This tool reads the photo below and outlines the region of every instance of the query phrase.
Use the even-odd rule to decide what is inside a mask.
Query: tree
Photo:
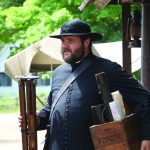
[[[83,0],[63,0],[63,2],[59,0],[24,0],[26,1],[20,0],[5,0],[6,3],[11,2],[11,4],[9,5],[5,3],[1,3],[0,6],[0,43],[15,43],[16,41],[20,43],[20,47],[16,48],[11,51],[11,55],[15,54],[19,51],[38,41],[60,27],[62,23],[63,23],[74,18],[80,18],[88,22],[92,26],[92,30],[98,32],[102,33],[104,38],[103,38],[102,42],[120,40],[121,38],[120,22],[121,18],[120,14],[121,10],[119,6],[108,6],[102,11],[94,5],[92,4],[89,6],[81,13],[78,9],[79,5],[81,4]],[[0,2],[4,2],[2,0]],[[19,4],[21,5],[14,5]]]

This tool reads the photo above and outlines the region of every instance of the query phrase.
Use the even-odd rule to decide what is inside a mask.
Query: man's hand
[[[143,140],[141,144],[141,149],[139,150],[150,150],[150,140]]]
[[[22,121],[22,115],[19,115],[18,118],[19,123],[19,127],[21,127]],[[40,112],[36,112],[36,116],[37,118],[36,117],[37,121],[38,123],[39,115],[38,117],[39,113]]]
[[[19,127],[21,127],[22,121],[22,116],[20,114],[18,117],[19,125]]]

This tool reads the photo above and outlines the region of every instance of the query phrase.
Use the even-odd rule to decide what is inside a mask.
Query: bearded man
[[[150,93],[129,74],[118,64],[107,59],[98,57],[92,54],[91,48],[92,42],[98,41],[102,38],[101,34],[91,32],[90,25],[83,21],[79,19],[75,19],[70,21],[63,24],[59,35],[53,35],[49,37],[55,38],[59,38],[61,41],[61,53],[65,63],[56,68],[52,76],[52,83],[47,105],[37,114],[38,122],[38,130],[44,129],[48,126],[47,135],[48,135],[46,140],[45,149],[50,150],[94,150],[94,146],[92,142],[92,139],[90,134],[89,127],[93,125],[92,117],[91,106],[96,105],[103,103],[101,98],[95,77],[95,73],[96,74],[100,72],[105,72],[107,75],[111,91],[112,92],[119,90],[127,104],[131,107],[133,112],[136,113],[140,121],[141,131],[141,140],[142,138],[141,150],[150,150]],[[66,82],[70,77],[75,78],[67,83]],[[65,90],[61,88],[65,85],[66,86]]]

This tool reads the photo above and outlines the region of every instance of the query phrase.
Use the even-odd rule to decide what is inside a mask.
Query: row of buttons
[[[72,83],[69,87],[68,94],[66,101],[65,110],[65,125],[64,123],[65,129],[64,133],[65,135],[65,144],[64,142],[65,146],[64,149],[67,150],[68,148],[68,141],[69,143],[68,138],[68,132],[69,128],[68,127],[68,123],[69,109],[69,104],[71,100],[71,96],[73,88],[72,90]]]

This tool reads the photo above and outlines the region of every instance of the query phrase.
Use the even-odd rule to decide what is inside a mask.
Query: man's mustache
[[[65,48],[61,49],[61,53],[70,52],[71,52],[71,50],[66,48],[64,49]]]

